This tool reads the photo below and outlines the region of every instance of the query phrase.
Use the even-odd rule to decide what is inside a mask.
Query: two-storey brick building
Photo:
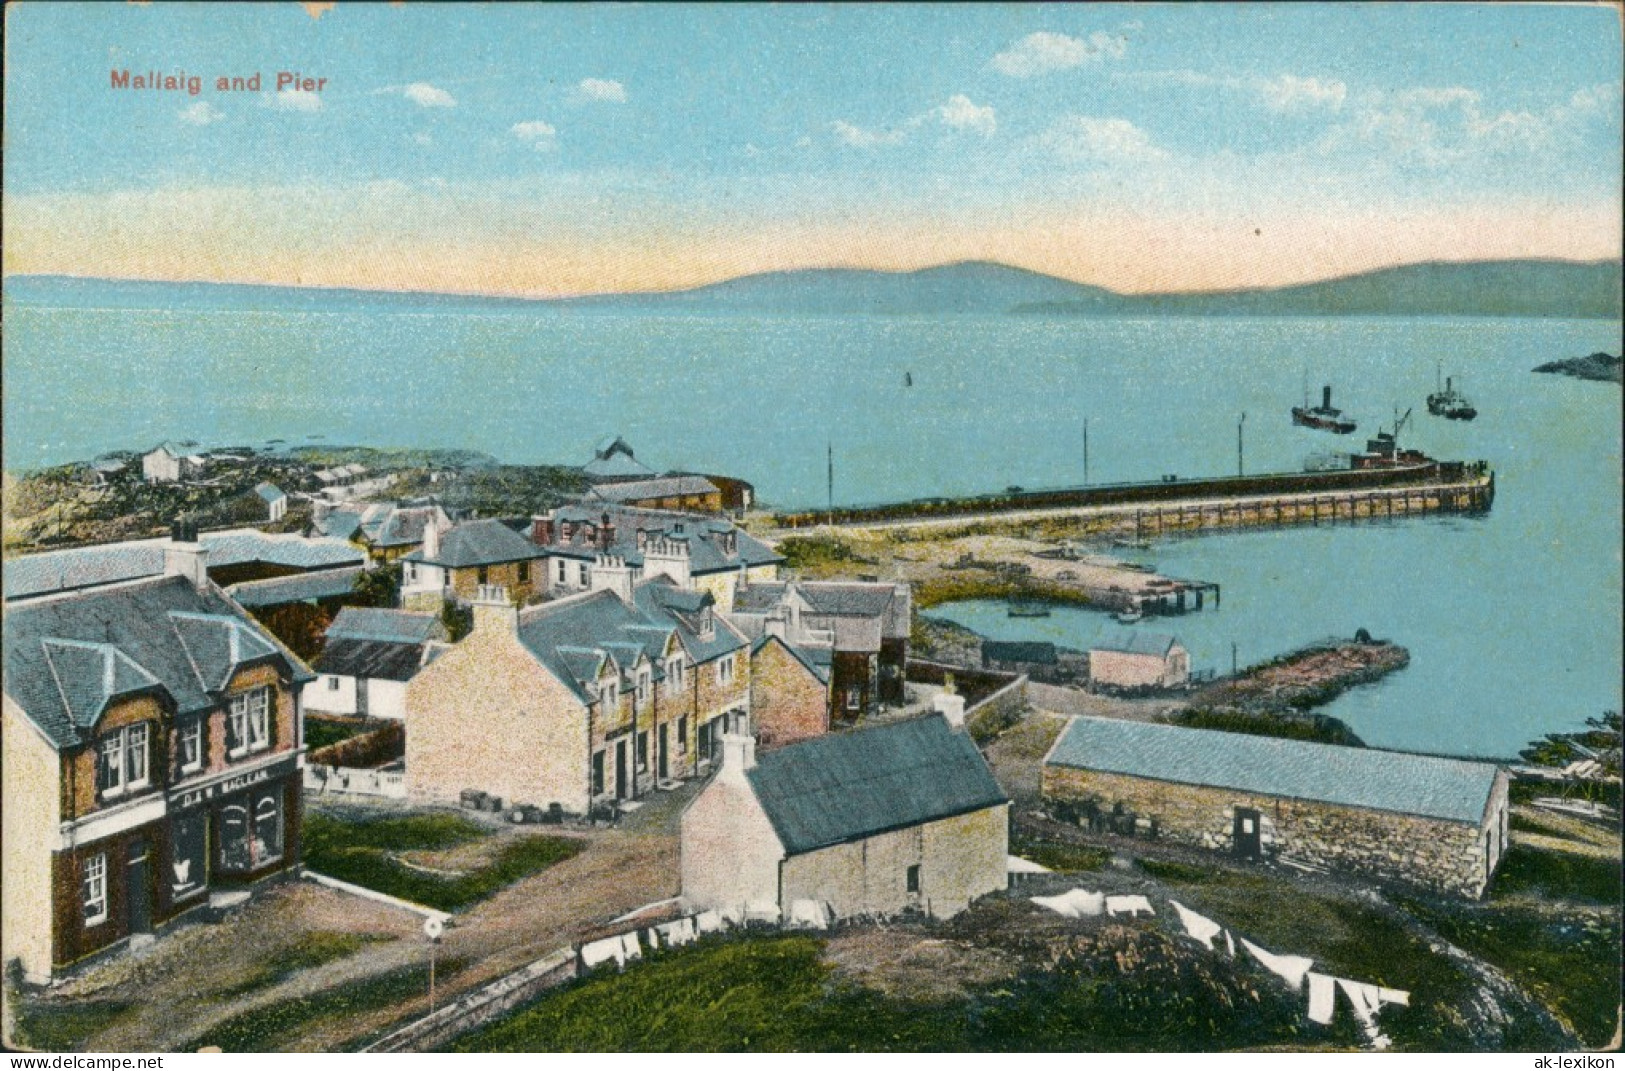
[[[418,672],[406,692],[408,793],[417,798],[450,801],[469,789],[485,791],[509,804],[557,805],[575,814],[646,794],[657,786],[708,771],[723,729],[744,729],[750,705],[750,660],[745,638],[717,613],[709,593],[684,590],[665,577],[634,583],[631,567],[608,556],[598,559],[595,590],[520,610],[501,589],[486,588],[475,601],[473,633]]]
[[[158,933],[229,887],[242,887],[287,870],[299,861],[302,746],[299,688],[312,677],[308,669],[207,578],[205,547],[178,539],[165,547],[167,575],[7,604],[4,626],[3,830],[6,856],[3,911],[4,955],[29,981],[44,982],[91,955]]]

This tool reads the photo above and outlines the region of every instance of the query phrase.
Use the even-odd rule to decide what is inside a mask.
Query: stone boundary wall
[[[1042,772],[1042,795],[1045,800],[1098,802],[1108,810],[1118,802],[1140,816],[1158,819],[1161,837],[1180,844],[1224,852],[1232,851],[1235,807],[1255,808],[1261,815],[1263,853],[1266,857],[1416,886],[1451,895],[1479,899],[1487,886],[1484,836],[1476,825],[1318,802],[1259,795],[1223,788],[1181,784],[1046,764]]]
[[[362,1051],[373,1053],[426,1052],[492,1020],[543,992],[578,976],[579,959],[573,946],[557,950],[517,971],[458,999],[376,1041]]]
[[[966,700],[965,718],[967,727],[978,742],[985,742],[1012,725],[1029,705],[1027,690],[1029,679],[1027,675],[977,668],[955,666],[945,663],[911,659],[908,663],[908,681],[942,686],[948,674],[953,674],[956,689]]]

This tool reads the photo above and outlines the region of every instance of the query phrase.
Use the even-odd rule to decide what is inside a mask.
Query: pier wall
[[[849,527],[909,526],[1020,514],[1071,516],[1133,530],[1137,539],[1217,528],[1333,524],[1419,514],[1484,512],[1492,506],[1495,487],[1494,474],[1482,463],[1437,462],[1422,466],[1181,481],[929,500],[778,515],[776,521],[785,529],[829,523]]]

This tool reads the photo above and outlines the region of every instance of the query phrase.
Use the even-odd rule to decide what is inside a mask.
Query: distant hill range
[[[1012,314],[1042,316],[1345,316],[1489,316],[1613,318],[1621,317],[1621,261],[1512,260],[1408,265],[1290,287],[1212,292],[1124,294],[1023,269],[987,262],[968,262],[905,272],[846,269],[809,269],[752,275],[688,290],[547,300],[447,294],[20,276],[5,280],[8,301],[81,307],[234,308],[330,309],[337,307],[500,309],[547,308],[823,315],[885,315]]]

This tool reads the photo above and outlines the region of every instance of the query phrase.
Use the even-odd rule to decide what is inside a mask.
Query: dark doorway
[[[132,934],[149,933],[152,929],[148,883],[149,842],[143,838],[130,843],[128,850],[128,861],[126,877],[126,891],[128,932]]]
[[[1256,860],[1261,858],[1261,814],[1256,810],[1239,807],[1235,809],[1233,833],[1234,849],[1237,857]]]
[[[657,763],[658,778],[663,781],[669,778],[668,752],[669,738],[669,724],[662,724],[658,731],[658,740]]]
[[[367,716],[369,712],[368,707],[368,678],[359,675],[356,679],[356,712],[358,716]]]
[[[627,765],[626,740],[617,741],[616,750],[616,799],[624,799],[628,797],[627,786]]]

